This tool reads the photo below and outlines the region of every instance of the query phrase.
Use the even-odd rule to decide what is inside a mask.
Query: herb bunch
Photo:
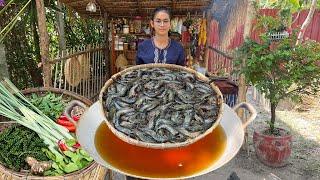
[[[28,170],[26,169],[31,169],[30,168],[25,161],[25,158],[29,156],[35,158],[40,161],[47,161],[48,159],[46,155],[42,149],[47,149],[47,145],[43,143],[43,140],[39,137],[37,133],[27,128],[20,125],[13,125],[5,130],[0,134],[0,163],[6,167],[11,169],[15,171],[19,171],[23,169]]]

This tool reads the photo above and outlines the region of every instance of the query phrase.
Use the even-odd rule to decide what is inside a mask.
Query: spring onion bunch
[[[69,154],[64,151],[59,150],[59,144],[61,141],[76,142],[73,136],[69,133],[68,129],[64,127],[57,124],[37,108],[20,92],[10,80],[4,79],[0,84],[0,115],[4,116],[10,119],[14,120],[18,123],[36,132],[39,136],[48,146],[48,148],[54,156],[54,161],[59,165],[63,166],[67,166],[65,157]],[[75,171],[83,167],[82,165],[78,166],[78,169],[73,165],[72,169],[63,172]],[[84,153],[81,149],[77,152],[81,151],[82,155],[84,155],[86,160],[91,161],[93,160],[89,158]]]

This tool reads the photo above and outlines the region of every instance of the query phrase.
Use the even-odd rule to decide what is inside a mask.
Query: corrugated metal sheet
[[[228,54],[238,47],[243,43],[243,39],[244,25],[241,25],[234,29],[235,33],[230,33],[234,37],[227,38],[230,39],[229,46],[225,46],[228,48],[222,48],[219,44],[219,39],[217,38],[219,33],[219,21],[213,20],[210,24],[210,29],[209,33],[208,42],[209,46],[213,47]],[[232,59],[226,57],[215,51],[210,50],[209,54],[208,65],[208,71],[215,73],[221,71],[225,71],[228,73],[232,72],[233,66]],[[316,10],[313,17],[312,21],[307,28],[304,38],[307,39],[311,39],[320,42],[320,10]],[[292,26],[294,28],[299,28],[302,24],[307,16],[308,10],[300,12],[299,16]],[[277,9],[262,9],[260,12],[266,15],[277,16]],[[259,40],[259,31],[252,30],[251,34],[251,38],[256,39],[254,40]],[[293,19],[297,18],[297,13],[293,15]]]

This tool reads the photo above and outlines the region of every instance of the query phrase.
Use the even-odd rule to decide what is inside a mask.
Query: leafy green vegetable
[[[69,139],[65,141],[65,144],[70,147],[71,147],[78,142],[74,139]]]
[[[63,99],[62,95],[57,95],[53,93],[49,92],[46,95],[42,96],[40,96],[36,94],[32,94],[29,98],[30,102],[46,115],[50,118],[50,119],[55,120],[58,118],[59,118],[65,107],[65,104],[69,101]]]
[[[93,160],[85,151],[81,149],[77,149],[75,152],[69,151],[65,151],[63,152],[65,156],[62,160],[57,160],[53,153],[52,153],[48,150],[46,150],[47,155],[50,159],[54,161],[54,162],[51,169],[45,172],[44,174],[48,176],[49,175],[51,176],[62,175],[66,173],[70,173],[76,171],[85,167],[93,161]]]
[[[46,145],[48,145],[48,150],[44,150],[48,157],[56,163],[52,168],[56,168],[45,174],[50,175],[50,172],[54,175],[58,173],[68,173],[73,170],[75,170],[73,163],[77,164],[78,170],[82,168],[84,163],[77,162],[73,162],[72,160],[79,161],[83,155],[83,152],[79,158],[70,158],[63,153],[68,149],[72,149],[74,147],[64,147],[65,150],[60,149],[62,145],[67,146],[64,144],[60,144],[71,139],[75,142],[75,138],[69,133],[68,129],[55,123],[47,116],[41,111],[37,108],[15,87],[10,80],[5,78],[0,84],[0,115],[4,116],[10,119],[14,120],[18,123],[36,132]],[[80,151],[75,153],[80,155]],[[82,159],[91,159],[87,157]],[[15,142],[10,144],[17,143]],[[71,163],[71,165],[67,164]]]
[[[75,171],[79,169],[79,168],[76,163],[73,162],[68,164],[64,167],[64,171],[67,173],[70,173]]]

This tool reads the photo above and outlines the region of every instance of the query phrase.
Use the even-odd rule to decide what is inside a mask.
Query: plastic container
[[[129,34],[129,25],[123,25],[123,33],[125,34]]]

